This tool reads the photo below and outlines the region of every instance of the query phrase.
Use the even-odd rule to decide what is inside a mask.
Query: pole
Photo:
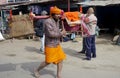
[[[1,21],[2,27],[1,28],[1,32],[4,33],[3,27],[4,27],[3,23],[4,25],[3,20],[3,10],[1,10]]]
[[[70,0],[68,0],[68,12],[70,12]]]

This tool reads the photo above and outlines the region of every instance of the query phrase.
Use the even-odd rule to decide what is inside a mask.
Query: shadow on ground
[[[0,64],[0,72],[9,71],[15,71],[16,67],[16,65],[11,63],[7,64]]]
[[[64,52],[68,55],[74,57],[81,58],[79,59],[84,59],[85,58],[85,54],[79,53],[75,50],[67,48],[63,48]]]
[[[40,49],[35,48],[37,47],[26,46],[25,49],[30,52],[35,52],[41,54],[39,53],[43,54],[44,53],[40,52]]]
[[[14,64],[8,63],[10,64],[1,64],[0,67],[0,72],[11,71],[16,71],[17,68],[17,71],[21,70],[21,69],[25,71],[26,72],[30,72],[31,76],[35,77],[34,76],[34,68],[37,68],[40,64],[40,62],[29,62],[31,63],[26,63]],[[40,75],[50,74],[51,76],[56,77],[55,72],[56,71],[52,70],[47,69],[50,67],[48,67],[46,68],[45,68],[40,71]],[[56,68],[52,66],[54,65],[48,65],[51,67],[50,68],[54,69]],[[17,67],[20,66],[19,68]]]
[[[40,64],[39,62],[33,62],[29,63],[25,63],[21,64],[21,68],[25,70],[26,71],[32,72],[31,73],[31,75],[34,76],[34,69],[38,67]],[[50,74],[51,75],[54,77],[56,76],[54,71],[52,70],[50,70],[46,68],[45,68],[40,71],[40,75]],[[54,69],[54,68],[53,67],[53,69]]]

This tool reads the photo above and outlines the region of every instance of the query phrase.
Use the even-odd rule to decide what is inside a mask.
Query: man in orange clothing
[[[45,32],[45,61],[41,63],[39,67],[36,69],[34,73],[35,73],[35,77],[37,78],[41,78],[40,77],[39,71],[43,68],[52,63],[57,65],[57,74],[56,78],[61,78],[62,62],[66,57],[66,56],[62,49],[60,45],[60,38],[67,33],[66,32],[65,30],[60,31],[59,26],[60,25],[59,22],[59,17],[61,13],[61,10],[59,8],[55,7],[51,7],[50,10],[51,17],[45,20],[47,21],[44,22]]]

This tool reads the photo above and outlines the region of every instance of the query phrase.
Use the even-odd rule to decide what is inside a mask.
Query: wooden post
[[[70,12],[70,0],[68,0],[68,12]]]

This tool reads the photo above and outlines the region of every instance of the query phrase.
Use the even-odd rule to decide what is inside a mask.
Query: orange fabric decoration
[[[73,22],[81,19],[79,17],[80,12],[76,12],[78,11],[74,12],[65,12],[65,15],[69,21]]]
[[[46,54],[45,59],[47,63],[52,63],[57,64],[66,58],[66,56],[62,49],[60,45],[59,45],[55,47],[50,47],[46,46],[45,49],[45,56]]]
[[[62,12],[63,11],[55,6],[53,7],[51,7],[50,10],[50,14],[54,13],[55,14],[61,14]]]

